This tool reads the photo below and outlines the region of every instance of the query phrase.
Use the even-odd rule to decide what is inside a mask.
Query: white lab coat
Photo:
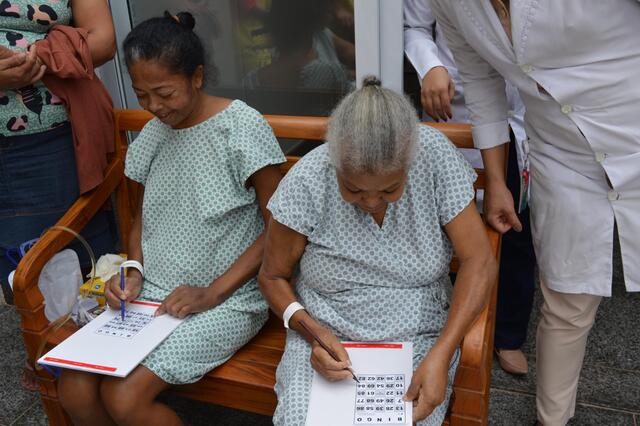
[[[455,95],[452,101],[452,122],[470,123],[469,115],[464,99],[462,83],[451,51],[448,47],[440,25],[437,25],[428,0],[404,0],[404,49],[409,60],[417,71],[420,83],[428,72],[436,66],[445,66],[455,86]],[[524,126],[524,118],[525,108],[516,88],[507,81],[506,91],[508,106],[508,121],[514,133],[517,145],[517,154],[519,169],[523,169],[523,142],[526,138]],[[467,159],[475,168],[483,168],[482,160],[479,150],[471,150],[463,149],[463,153]],[[430,119],[425,113],[425,118]]]
[[[640,291],[640,97],[640,4],[635,0],[511,0],[512,45],[505,33],[489,0],[431,0],[432,9],[456,59],[473,125],[474,142],[478,148],[489,148],[507,140],[507,107],[503,76],[517,86],[526,108],[525,121],[529,140],[531,171],[531,216],[533,240],[542,277],[550,288],[560,292],[611,296],[614,219],[618,226],[626,287],[628,291]]]

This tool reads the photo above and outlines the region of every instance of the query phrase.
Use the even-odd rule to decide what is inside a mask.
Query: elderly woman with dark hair
[[[330,380],[350,379],[348,354],[339,341],[413,341],[415,373],[405,399],[414,401],[414,420],[420,425],[440,425],[445,414],[458,357],[458,347],[465,333],[486,303],[497,269],[483,224],[473,202],[475,173],[447,139],[435,129],[418,125],[416,113],[404,97],[382,87],[375,78],[366,78],[363,88],[347,96],[334,111],[330,119],[326,144],[309,153],[287,174],[268,205],[272,215],[267,235],[263,264],[259,276],[261,290],[275,312],[282,316],[288,328],[285,351],[277,372],[276,392],[279,400],[274,419],[275,425],[297,425],[305,423],[313,370]],[[448,273],[453,248],[461,261],[451,305],[449,298],[451,286]],[[301,326],[301,321],[329,345],[342,361],[336,362]],[[298,263],[301,269],[294,290],[290,284]]]

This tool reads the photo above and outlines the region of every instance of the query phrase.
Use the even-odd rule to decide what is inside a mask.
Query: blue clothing
[[[7,302],[12,303],[12,297],[8,289],[7,276],[16,266],[5,257],[5,249],[16,247],[25,241],[40,237],[43,231],[57,222],[79,196],[79,191],[71,128],[68,124],[46,132],[30,135],[6,137],[0,136],[0,279]],[[88,241],[97,257],[107,252],[113,252],[116,235],[112,212],[101,209],[81,233]],[[71,246],[78,254],[82,265],[90,267],[89,257],[84,248],[75,241]]]

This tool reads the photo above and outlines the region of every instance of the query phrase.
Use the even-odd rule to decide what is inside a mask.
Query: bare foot
[[[24,366],[21,380],[21,384],[23,388],[29,391],[34,392],[39,391],[39,385],[37,377],[33,368],[26,360]]]

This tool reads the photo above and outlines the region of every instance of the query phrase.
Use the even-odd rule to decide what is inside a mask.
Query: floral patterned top
[[[56,127],[68,121],[68,117],[65,109],[59,98],[52,94],[40,80],[34,84],[15,90],[0,90],[0,134],[7,136],[32,134],[43,132],[51,128]],[[59,24],[68,25],[72,18],[72,10],[69,0],[1,0],[0,5],[0,46],[17,51],[26,51],[28,46],[36,41],[44,38],[52,27]]]

